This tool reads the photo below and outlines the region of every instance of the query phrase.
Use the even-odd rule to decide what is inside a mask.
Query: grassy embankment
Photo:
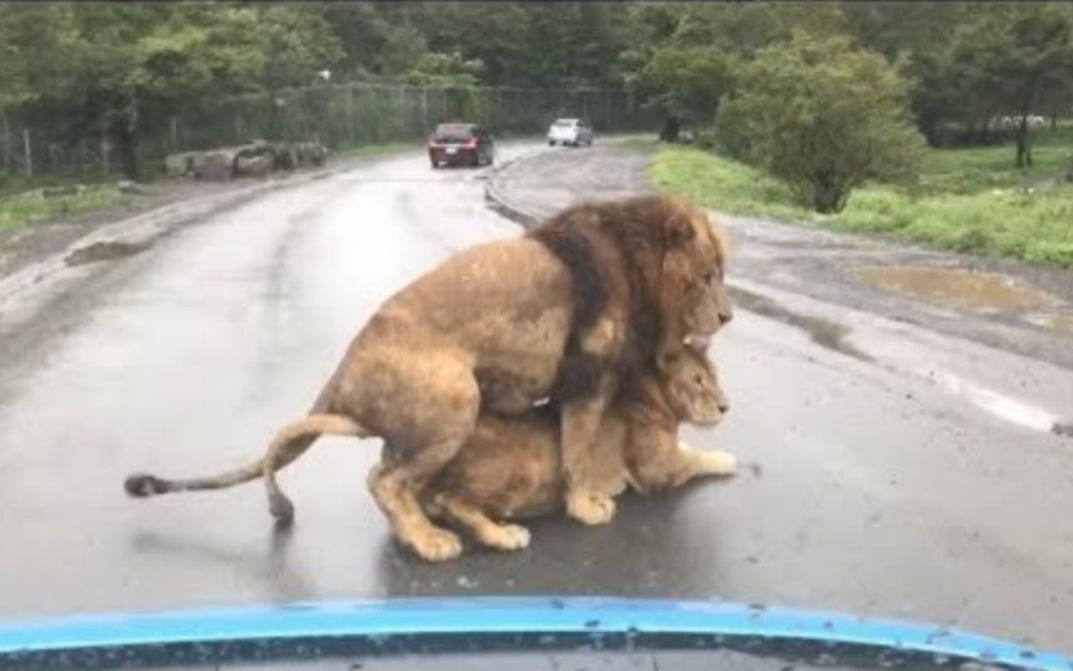
[[[711,152],[682,147],[659,148],[649,174],[655,185],[727,212],[808,223],[848,231],[874,233],[951,250],[1004,256],[1041,264],[1073,268],[1073,185],[1056,180],[1073,159],[1073,127],[1036,131],[1033,153],[1034,167],[1017,171],[1013,166],[1014,150],[1009,146],[963,149],[927,149],[918,183],[908,186],[871,184],[854,191],[844,212],[826,217],[799,206],[785,186],[757,170]]]
[[[0,232],[44,221],[53,221],[78,213],[125,203],[133,197],[121,192],[115,183],[104,182],[80,184],[74,178],[45,177],[28,180],[20,177],[9,177],[0,183]],[[329,156],[331,162],[351,160],[362,158],[379,158],[419,147],[417,142],[397,142],[344,149]],[[164,179],[162,171],[157,170],[149,176],[149,182]]]

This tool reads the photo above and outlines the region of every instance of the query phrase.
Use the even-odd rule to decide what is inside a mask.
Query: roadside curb
[[[535,158],[534,155],[511,160],[493,169],[485,183],[485,198],[486,202],[492,210],[520,225],[524,228],[530,228],[540,221],[543,217],[534,211],[525,207],[506,196],[497,181],[523,162]]]
[[[69,268],[66,260],[70,255],[88,248],[97,243],[114,243],[138,246],[147,246],[162,237],[184,226],[243,205],[269,193],[303,185],[342,173],[352,168],[343,164],[311,171],[277,177],[224,193],[200,198],[196,196],[156,208],[100,227],[75,240],[62,250],[0,279],[0,304],[32,287],[38,286]]]

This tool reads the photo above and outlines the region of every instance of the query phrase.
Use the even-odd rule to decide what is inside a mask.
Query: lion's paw
[[[700,466],[704,474],[715,475],[732,475],[736,472],[738,460],[732,453],[721,450],[712,450],[710,451],[698,451],[697,453]]]
[[[512,551],[527,548],[531,539],[531,535],[528,529],[520,525],[509,524],[496,526],[496,532],[491,536],[484,539],[487,544],[498,549]]]
[[[599,525],[609,523],[614,516],[616,508],[613,498],[604,494],[582,492],[568,494],[567,503],[567,511],[570,516],[587,525]]]
[[[433,527],[430,530],[412,538],[411,543],[414,550],[422,559],[432,562],[439,562],[448,560],[458,557],[462,551],[462,544],[460,538],[454,533],[444,529]]]

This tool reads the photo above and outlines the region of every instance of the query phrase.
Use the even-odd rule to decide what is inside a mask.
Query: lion
[[[560,431],[558,409],[548,403],[516,416],[482,413],[469,440],[421,494],[421,506],[430,519],[446,519],[467,530],[481,544],[503,550],[527,548],[531,536],[524,526],[493,521],[528,519],[550,514],[562,509],[565,484],[561,468]],[[700,451],[677,443],[677,433],[682,421],[709,428],[721,422],[729,406],[715,369],[702,350],[690,347],[681,354],[670,354],[662,371],[653,368],[623,388],[605,415],[598,436],[600,458],[594,486],[611,497],[619,495],[628,485],[643,495],[680,486],[697,477],[733,475],[737,466],[735,456],[722,450]],[[280,460],[294,439],[312,433],[360,438],[365,432],[353,419],[340,415],[313,414],[283,430],[270,445],[264,457],[246,469],[258,475],[272,473],[293,462]],[[153,480],[155,493],[227,488],[245,482],[227,474],[188,480]],[[279,489],[270,485],[270,498],[285,497]],[[375,466],[370,477],[377,478]]]
[[[418,498],[424,488],[471,437],[481,412],[517,415],[550,396],[559,404],[567,514],[586,524],[608,523],[615,511],[612,499],[592,484],[596,437],[606,405],[624,376],[648,363],[659,365],[691,343],[704,344],[733,317],[723,282],[726,254],[723,238],[700,208],[666,196],[643,196],[618,201],[582,204],[568,208],[520,237],[487,243],[457,252],[385,301],[353,340],[304,420],[285,428],[274,442],[282,444],[282,466],[296,459],[322,432],[318,425],[348,418],[357,436],[379,436],[384,441],[381,464],[371,471],[367,486],[399,541],[428,561],[447,560],[462,552],[459,536],[430,522]],[[229,482],[244,482],[265,475],[272,515],[283,525],[293,521],[294,508],[275,483],[274,472],[246,467],[230,474]],[[132,497],[171,492],[158,477],[134,473],[124,484]]]
[[[554,409],[545,405],[518,416],[482,415],[470,440],[430,484],[423,497],[424,510],[434,519],[446,519],[468,531],[481,544],[505,551],[528,547],[530,535],[524,526],[496,521],[528,519],[555,512],[562,507],[565,483],[562,474],[558,418]],[[679,423],[686,422],[705,427],[717,426],[729,407],[714,368],[702,351],[690,348],[680,355],[671,355],[663,371],[646,374],[625,388],[605,415],[599,437],[601,458],[596,486],[613,497],[621,493],[627,484],[644,495],[680,486],[697,477],[733,475],[737,466],[735,456],[722,450],[700,451],[677,443]]]

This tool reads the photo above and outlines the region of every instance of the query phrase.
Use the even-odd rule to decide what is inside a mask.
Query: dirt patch
[[[898,267],[877,267],[859,268],[853,271],[857,278],[874,286],[912,295],[929,300],[974,308],[1009,309],[1034,309],[1052,305],[1057,301],[1054,297],[1018,281],[1013,277],[996,273],[985,273],[959,269],[902,266]]]
[[[102,226],[158,208],[189,199],[213,195],[223,191],[243,187],[241,182],[230,184],[210,184],[187,181],[174,181],[138,185],[140,193],[132,194],[123,202],[50,221],[42,221],[0,234],[0,278],[16,272],[40,260],[67,249],[71,244]]]
[[[95,243],[76,249],[65,257],[65,263],[69,266],[75,266],[104,261],[114,260],[131,256],[149,248],[150,243],[132,243],[109,241]]]
[[[1050,329],[1073,334],[1073,317],[1057,315],[1048,315],[1043,317],[1041,321],[1043,326]]]
[[[795,313],[764,296],[736,287],[728,286],[728,291],[736,307],[774,319],[798,328],[807,333],[812,341],[821,346],[867,362],[875,362],[874,358],[845,341],[845,337],[851,332],[850,328],[842,324],[821,318]]]

